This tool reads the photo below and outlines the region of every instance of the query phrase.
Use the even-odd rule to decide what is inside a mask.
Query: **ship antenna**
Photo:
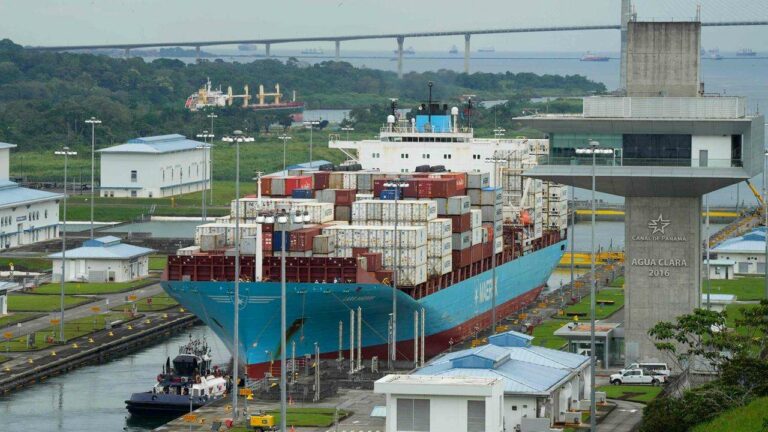
[[[429,80],[428,85],[429,90],[428,111],[428,122],[431,128],[432,103],[432,92],[433,82]]]

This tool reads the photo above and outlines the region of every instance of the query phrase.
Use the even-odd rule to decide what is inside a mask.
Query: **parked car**
[[[628,366],[620,371],[620,373],[630,370],[634,370],[641,369],[645,371],[650,374],[659,375],[670,376],[671,372],[667,364],[665,363],[633,363]]]
[[[610,375],[610,383],[614,385],[628,384],[633,385],[653,385],[655,386],[660,385],[666,381],[666,376],[662,375],[656,375],[648,373],[641,369],[635,369],[629,370],[620,373]]]

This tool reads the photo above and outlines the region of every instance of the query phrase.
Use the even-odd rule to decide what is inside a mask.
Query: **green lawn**
[[[757,300],[764,298],[764,278],[760,277],[745,277],[741,278],[728,280],[710,280],[711,289],[713,294],[732,294],[737,296],[737,299],[742,301]],[[707,294],[707,283],[703,281],[702,294]]]
[[[611,287],[622,288],[624,285],[625,280],[624,276],[618,276],[617,278],[613,280],[610,284]]]
[[[328,427],[334,424],[335,409],[331,408],[287,408],[287,423],[288,427]],[[267,412],[274,416],[276,425],[280,425],[280,414],[279,409]],[[246,427],[236,427],[229,430],[232,432],[251,432],[253,429]],[[349,416],[353,413],[343,410],[339,410],[339,421]]]
[[[561,337],[552,335],[554,332],[566,324],[561,320],[550,320],[534,327],[533,334],[534,337],[533,344],[539,346],[555,349],[560,349],[566,345],[567,340]]]
[[[8,307],[9,311],[37,312],[49,312],[58,310],[60,307],[60,297],[56,295],[44,295],[22,294],[12,294],[8,296]],[[65,308],[67,308],[89,302],[92,299],[81,297],[65,296]]]
[[[36,318],[44,315],[39,313],[21,312],[12,312],[7,315],[0,317],[0,328],[4,327],[35,318]]]
[[[737,332],[742,332],[745,330],[742,328],[738,328],[736,325],[736,320],[742,318],[742,311],[748,309],[752,309],[759,306],[758,304],[732,304],[726,306],[727,318],[726,324],[730,328],[735,328]]]
[[[768,420],[768,397],[763,397],[754,400],[748,405],[726,411],[710,422],[700,424],[693,428],[691,432],[762,432],[766,430],[765,425]]]
[[[21,271],[42,272],[52,269],[51,260],[44,258],[0,258],[0,270],[10,270],[10,264],[14,264],[14,271]]]
[[[139,286],[145,285],[149,282],[145,279],[141,280],[128,282],[112,282],[100,283],[78,282],[67,282],[65,285],[65,294],[70,295],[83,295],[108,294],[128,291]],[[34,290],[36,294],[56,294],[60,293],[61,287],[60,283],[43,284]]]
[[[111,313],[101,314],[70,320],[65,319],[64,332],[65,339],[68,341],[104,329],[106,322],[113,322],[117,320],[127,320],[126,316],[122,313],[110,312]],[[31,349],[40,349],[55,345],[59,335],[59,325],[55,324],[35,333],[35,347]],[[0,344],[0,350],[4,350],[10,347],[10,351],[28,351],[26,344],[27,335],[23,335],[20,337],[16,337],[8,341],[3,340]],[[53,338],[54,343],[50,343],[50,338]]]
[[[137,310],[139,312],[153,312],[165,310],[172,308],[178,305],[177,302],[166,294],[161,294],[159,295],[140,298],[136,300]],[[127,308],[130,309],[130,304],[125,304],[123,305],[114,307],[110,310],[117,311],[123,311]],[[151,304],[146,301],[151,298],[152,299]]]
[[[630,385],[609,385],[605,386],[597,387],[597,391],[605,391],[608,399],[618,399],[642,403],[647,403],[649,402],[658,396],[662,389],[660,386]]]
[[[605,288],[598,292],[596,298],[596,319],[605,319],[624,306],[624,290],[615,288]],[[590,309],[590,299],[587,295],[579,303],[569,306],[565,311],[565,315],[557,318],[571,320],[573,315],[579,315],[580,319],[588,318]],[[606,304],[601,304],[601,301],[611,301],[614,303]]]
[[[149,261],[149,270],[157,270],[161,271],[165,269],[167,262],[167,256],[150,256]]]

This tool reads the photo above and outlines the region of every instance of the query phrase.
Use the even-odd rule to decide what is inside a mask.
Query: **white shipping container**
[[[429,257],[427,265],[428,265],[427,271],[429,276],[437,276],[445,274],[450,273],[452,269],[452,256],[451,254],[439,257]]]
[[[469,196],[455,196],[447,199],[447,208],[444,214],[451,215],[461,215],[466,213],[470,211],[471,207],[471,202]]]
[[[385,268],[392,269],[396,268],[396,259],[399,259],[399,266],[414,266],[426,264],[427,260],[427,247],[425,246],[414,248],[400,248],[396,249],[390,248],[370,248],[370,252],[375,253],[380,253],[382,256],[382,263]]]
[[[234,223],[228,224],[223,224],[211,223],[197,226],[195,234],[195,243],[200,245],[201,237],[202,235],[213,234],[220,234],[224,240],[224,245],[229,246],[234,245],[236,226]],[[240,233],[238,237],[242,238],[247,236],[254,237],[260,237],[261,229],[261,224],[239,224]]]
[[[397,284],[403,286],[414,286],[426,282],[427,278],[427,263],[411,267],[401,267],[397,273]]]
[[[344,172],[342,175],[342,184],[344,189],[357,189],[357,173]]]
[[[443,218],[438,218],[428,222],[427,227],[428,235],[428,239],[439,239],[450,238],[452,231],[452,223],[451,219]]]
[[[503,250],[503,238],[501,237],[496,237],[494,241],[494,250],[496,254],[501,253]]]
[[[199,253],[201,250],[200,246],[196,245],[192,245],[194,246],[190,246],[178,249],[176,252],[177,255],[184,256],[190,256],[194,254]]]
[[[483,236],[484,228],[480,227],[474,228],[472,230],[472,246],[476,245],[481,244],[483,240]]]
[[[499,188],[490,189],[482,190],[480,204],[483,205],[492,205],[501,204],[502,200],[502,190]]]
[[[481,209],[472,209],[470,210],[471,214],[471,227],[474,228],[481,226],[482,226],[483,216],[483,214]]]
[[[490,173],[467,173],[467,188],[474,189],[480,189],[490,186]]]
[[[437,257],[446,255],[451,253],[452,249],[453,242],[451,236],[443,239],[436,239],[428,240],[427,245],[428,253],[428,257]]]
[[[467,231],[460,233],[452,233],[452,250],[463,250],[472,246],[472,231]]]

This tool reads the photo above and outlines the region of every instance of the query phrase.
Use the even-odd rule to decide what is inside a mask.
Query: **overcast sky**
[[[416,0],[170,0],[0,0],[0,38],[7,38],[24,45],[54,45],[213,40],[402,32],[433,30],[567,25],[618,24],[620,0]],[[643,0],[636,2],[639,19],[682,19],[694,17],[697,3],[702,3],[702,21],[768,20],[768,0]],[[473,47],[493,46],[500,51],[616,51],[620,46],[616,31],[592,31],[576,33],[549,33],[475,36],[472,41]],[[768,46],[768,27],[704,29],[703,45],[728,50],[750,47],[763,52]],[[444,50],[454,44],[462,47],[463,37],[444,37],[406,40],[405,45],[420,50]],[[372,49],[392,49],[396,44],[392,40],[344,42],[341,49],[359,50]],[[290,46],[294,48],[318,47],[332,49],[332,44],[312,43]]]

